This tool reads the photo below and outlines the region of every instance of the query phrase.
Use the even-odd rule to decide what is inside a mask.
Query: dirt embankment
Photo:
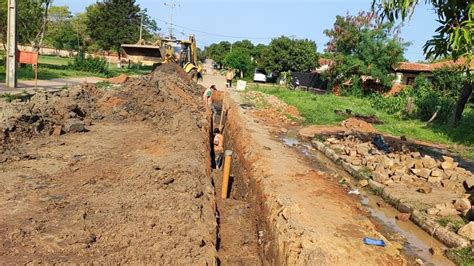
[[[209,114],[204,110],[199,97],[203,88],[193,83],[179,67],[169,64],[158,69],[153,74],[137,79],[131,79],[116,90],[100,90],[92,86],[84,86],[52,94],[39,92],[27,102],[1,103],[0,188],[0,262],[5,263],[140,263],[214,264],[216,260],[216,228],[214,192],[209,176]]]
[[[247,116],[241,106],[229,98],[230,108],[226,128],[227,148],[231,148],[235,153],[233,170],[232,197],[236,199],[245,198],[254,204],[256,230],[263,264],[278,265],[333,265],[346,264],[369,265],[404,265],[405,261],[395,246],[383,237],[365,215],[362,207],[349,198],[344,190],[334,183],[324,173],[316,171],[299,158],[297,154],[272,137],[267,129],[251,116]],[[362,239],[367,236],[386,240],[387,246],[382,249],[362,244]],[[239,102],[238,95],[232,95],[234,101]]]

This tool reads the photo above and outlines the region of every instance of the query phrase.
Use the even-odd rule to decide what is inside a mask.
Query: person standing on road
[[[234,77],[234,73],[233,69],[229,69],[227,72],[226,76],[226,80],[227,82],[226,87],[231,88],[232,86],[232,81]]]

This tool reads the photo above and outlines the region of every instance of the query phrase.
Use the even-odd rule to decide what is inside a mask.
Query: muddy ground
[[[0,263],[152,263],[213,264],[216,260],[216,225],[214,192],[210,178],[208,114],[200,102],[201,87],[189,80],[181,69],[174,65],[167,65],[160,68],[150,75],[128,81],[120,87],[109,90],[100,90],[92,86],[83,86],[54,93],[38,93],[26,102],[1,103],[0,123],[2,138],[0,154]]]

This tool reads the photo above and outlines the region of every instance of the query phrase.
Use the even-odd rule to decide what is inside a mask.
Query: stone
[[[446,156],[443,155],[442,157],[444,162],[454,162],[454,159],[452,157]]]
[[[431,176],[434,177],[443,177],[443,172],[439,170],[434,170],[431,172]]]
[[[442,181],[442,177],[439,177],[429,176],[427,180],[428,183],[437,184],[438,184]]]
[[[454,163],[451,161],[446,161],[441,163],[441,168],[444,170],[450,170],[454,168]]]
[[[60,126],[54,126],[53,129],[52,136],[60,136],[62,132],[62,126],[58,125]]]
[[[455,187],[455,183],[450,180],[442,180],[441,183],[442,187],[448,190],[453,190]]]
[[[399,183],[397,182],[401,182],[402,178],[403,177],[399,175],[395,175],[390,178],[393,180],[393,181]]]
[[[432,169],[438,167],[436,160],[431,157],[427,155],[425,155],[422,159],[422,161],[424,168]]]
[[[404,165],[409,169],[415,167],[415,160],[412,158],[408,158],[404,161]]]
[[[400,221],[409,221],[411,216],[411,214],[409,213],[400,213],[396,215],[395,218]]]
[[[368,180],[364,179],[362,181],[361,179],[358,183],[359,187],[363,188],[364,187],[368,186]]]
[[[458,234],[472,241],[474,240],[474,222],[469,222],[469,223],[465,225],[459,229]]]
[[[399,180],[403,183],[409,183],[413,182],[414,178],[414,176],[406,174],[401,176],[401,180]]]
[[[85,131],[85,127],[83,122],[81,120],[73,118],[74,119],[69,119],[65,122],[63,130],[68,133],[71,132],[81,132]]]
[[[458,211],[462,212],[464,214],[468,212],[471,208],[471,204],[469,200],[465,198],[461,199],[457,199],[454,203],[454,208]]]
[[[440,210],[436,208],[430,208],[426,210],[427,214],[430,215],[434,215],[438,214]]]
[[[459,215],[459,213],[456,209],[452,208],[443,208],[445,209],[441,209],[438,214],[440,216],[446,217],[447,216],[455,216]]]
[[[411,152],[410,155],[414,158],[421,158],[421,154],[418,152]]]
[[[469,190],[473,189],[474,187],[474,176],[469,176],[464,182],[465,187]]]
[[[421,193],[428,194],[432,192],[432,188],[428,186],[422,186],[424,187],[420,187],[416,190]]]
[[[424,167],[423,163],[421,159],[418,158],[414,160],[414,168],[417,169],[423,169]]]
[[[370,148],[368,145],[369,144],[360,144],[356,146],[357,150],[357,153],[363,156],[369,156],[369,152]]]
[[[443,256],[444,254],[444,253],[440,248],[436,247],[431,247],[429,250],[430,253],[435,256]]]
[[[374,173],[373,171],[372,179],[375,181],[383,184],[386,180],[387,179],[387,175],[383,172],[379,171],[375,171]]]
[[[419,266],[423,266],[424,264],[423,260],[419,258],[417,258],[414,263],[415,265]]]
[[[355,149],[351,149],[349,153],[349,156],[352,157],[356,157],[357,155],[357,151]]]
[[[412,173],[418,176],[423,178],[428,179],[429,175],[430,177],[431,171],[428,169],[425,168],[421,169],[411,169]]]

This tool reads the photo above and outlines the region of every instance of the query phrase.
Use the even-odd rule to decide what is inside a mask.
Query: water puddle
[[[433,248],[437,250],[442,250],[446,247],[410,221],[405,222],[396,220],[395,217],[399,211],[385,203],[382,207],[377,206],[377,202],[383,202],[383,199],[374,195],[369,195],[364,191],[360,191],[361,195],[355,197],[360,199],[362,204],[368,211],[370,218],[376,223],[382,227],[381,233],[390,236],[398,235],[403,241],[403,252],[410,261],[419,258],[427,265],[456,265],[441,254],[432,255],[429,250]],[[306,143],[301,143],[297,138],[296,132],[290,131],[281,138],[284,144],[294,148],[303,154],[313,166],[316,169],[331,174],[336,174],[337,176],[349,179],[353,179],[350,175],[330,160],[322,153],[313,148],[312,146]]]

